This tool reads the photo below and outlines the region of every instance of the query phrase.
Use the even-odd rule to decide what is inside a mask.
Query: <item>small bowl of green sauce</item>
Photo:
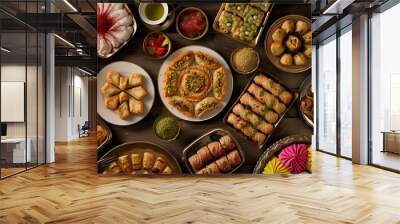
[[[180,131],[180,127],[178,119],[174,117],[170,116],[161,116],[156,119],[153,125],[153,129],[156,135],[157,136],[163,140],[168,141],[172,141],[176,139],[179,135]]]

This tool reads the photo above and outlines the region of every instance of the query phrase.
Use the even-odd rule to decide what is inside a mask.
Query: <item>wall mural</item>
[[[169,175],[193,174],[206,175],[237,174],[243,173],[288,175],[311,171],[312,162],[311,139],[313,128],[313,93],[311,89],[311,57],[312,51],[311,6],[306,4],[240,3],[182,3],[178,4],[156,3],[127,4],[123,3],[97,3],[97,47],[100,69],[97,78],[97,100],[98,122],[97,131],[98,153],[98,172],[104,175],[132,174],[137,175]]]

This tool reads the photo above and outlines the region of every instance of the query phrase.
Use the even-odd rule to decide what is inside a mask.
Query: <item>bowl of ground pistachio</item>
[[[179,135],[180,131],[180,127],[178,119],[174,117],[170,116],[161,116],[156,119],[153,126],[154,131],[156,135],[156,136],[165,141],[172,141],[176,139]]]
[[[236,49],[232,52],[230,61],[233,68],[236,72],[243,75],[247,75],[252,73],[257,70],[259,66],[260,60],[258,52],[252,48],[248,47],[242,47],[244,48],[240,48]]]

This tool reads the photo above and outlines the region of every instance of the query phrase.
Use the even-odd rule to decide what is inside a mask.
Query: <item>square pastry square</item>
[[[233,33],[233,37],[240,40],[249,42],[253,41],[257,34],[257,27],[255,24],[245,23],[247,22],[242,22],[235,30]]]
[[[252,24],[256,25],[257,27],[261,25],[263,21],[264,17],[264,12],[261,10],[257,8],[247,5],[245,10],[243,18],[245,23]]]
[[[241,17],[243,17],[245,11],[246,5],[245,3],[226,3],[225,6],[225,10],[230,12]]]
[[[221,31],[225,33],[229,33],[233,30],[239,25],[241,20],[240,17],[236,16],[231,13],[227,11],[223,11],[220,16],[218,20],[218,26]]]

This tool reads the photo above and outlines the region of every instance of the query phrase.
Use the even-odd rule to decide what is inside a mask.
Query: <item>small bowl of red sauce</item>
[[[180,35],[186,39],[193,40],[197,40],[204,36],[207,33],[209,25],[207,16],[204,12],[204,11],[198,8],[194,7],[188,7],[184,9],[177,15],[176,23],[176,27],[177,31]]]

